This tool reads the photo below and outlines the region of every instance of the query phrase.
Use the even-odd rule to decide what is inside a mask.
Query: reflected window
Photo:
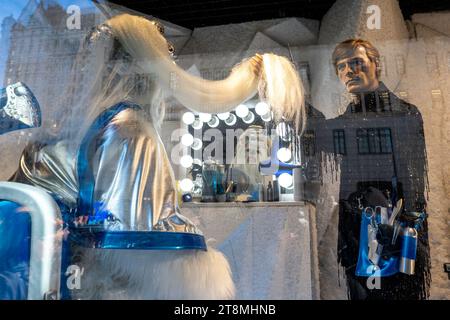
[[[337,154],[341,154],[345,155],[346,153],[345,133],[345,131],[340,129],[336,130],[333,130],[334,151]]]
[[[442,93],[440,89],[434,89],[436,90],[431,90],[432,100],[432,107],[435,111],[436,112],[440,113],[444,112],[443,109],[444,108],[443,104]]]
[[[437,74],[439,74],[439,70],[438,61],[437,55],[435,53],[431,53],[426,55],[426,58],[427,72],[432,75]]]
[[[407,102],[408,102],[408,92],[404,91],[399,91],[398,94],[399,97],[403,100]]]
[[[308,102],[310,98],[310,86],[311,88],[310,81],[310,68],[308,62],[300,62],[299,65],[299,71],[300,77],[301,77],[305,92],[305,98],[306,98]]]
[[[447,55],[447,60],[448,70],[450,73],[450,50]]]
[[[406,69],[404,57],[402,55],[398,55],[395,57],[397,69],[397,74],[400,75],[404,75],[406,73]]]
[[[315,154],[315,134],[314,130],[306,130],[302,137],[302,145],[303,151],[305,156],[314,156]]]
[[[380,140],[377,129],[368,129],[367,132],[368,133],[369,149],[370,153],[374,153],[377,154],[381,152],[380,144]]]
[[[387,67],[386,58],[385,56],[381,56],[380,59],[381,75],[385,77],[389,76],[388,75],[388,71]]]
[[[381,154],[392,153],[392,147],[391,130],[388,128],[370,128],[366,129],[357,129],[357,136],[358,154]]]
[[[392,145],[391,130],[388,128],[383,128],[381,129],[377,129],[379,130],[380,142],[381,153],[392,153]]]

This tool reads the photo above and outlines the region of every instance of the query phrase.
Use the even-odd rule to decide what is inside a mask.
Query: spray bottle
[[[414,274],[415,267],[415,263],[417,248],[418,233],[416,229],[408,226],[403,229],[401,237],[402,241],[401,257],[400,262],[399,271],[405,274],[412,275]]]

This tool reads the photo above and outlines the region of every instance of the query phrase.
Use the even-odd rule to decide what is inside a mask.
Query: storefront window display
[[[441,266],[447,262],[450,240],[442,221],[448,220],[449,167],[446,163],[448,136],[448,59],[450,30],[435,21],[448,19],[448,13],[421,13],[406,3],[331,1],[324,12],[308,18],[304,16],[191,26],[168,16],[136,11],[107,1],[59,1],[33,0],[9,6],[1,26],[0,72],[2,79],[0,102],[0,148],[2,156],[0,191],[0,256],[0,299],[349,299],[359,300],[448,299],[446,276]]]

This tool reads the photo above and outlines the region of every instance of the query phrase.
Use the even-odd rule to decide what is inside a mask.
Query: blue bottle
[[[418,234],[416,229],[411,227],[404,227],[401,238],[402,240],[402,247],[400,261],[399,271],[405,274],[412,275],[414,274],[417,246]]]

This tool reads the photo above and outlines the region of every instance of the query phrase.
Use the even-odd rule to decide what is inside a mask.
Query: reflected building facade
[[[82,40],[92,27],[102,19],[101,15],[95,12],[84,12],[81,16],[80,29],[68,29],[67,20],[70,15],[59,5],[55,2],[51,2],[30,0],[15,23],[10,28],[9,36],[5,35],[9,41],[9,48],[5,66],[4,86],[21,81],[27,84],[35,94],[43,110],[43,126],[47,128],[56,125],[56,121],[53,117],[57,110],[50,110],[45,106],[54,104],[46,103],[52,99],[62,99],[67,92],[70,80],[68,76],[73,65]]]
[[[404,198],[407,209],[413,211],[417,210],[416,206],[425,202],[424,193],[426,182],[426,153],[422,118],[418,108],[404,101],[391,92],[383,85],[381,90],[361,96],[355,96],[353,102],[349,104],[344,114],[336,118],[328,120],[320,119],[312,119],[307,136],[303,139],[313,139],[311,143],[304,143],[305,146],[313,144],[315,152],[320,151],[333,155],[340,172],[340,199],[347,199],[351,193],[364,190],[370,186],[374,187],[388,194],[397,193],[397,198]],[[314,168],[320,160],[317,155],[304,151],[306,161]],[[310,181],[318,180],[317,173],[315,178],[311,176]],[[397,188],[393,190],[395,184]]]

